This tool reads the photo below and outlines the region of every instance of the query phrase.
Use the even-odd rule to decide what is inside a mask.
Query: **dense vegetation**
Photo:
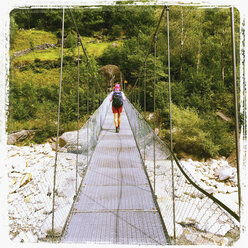
[[[229,9],[206,9],[193,7],[173,6],[170,9],[170,46],[173,113],[173,134],[175,150],[179,156],[192,155],[197,158],[221,156],[228,156],[234,148],[234,112],[233,97],[230,13]],[[9,133],[23,129],[37,129],[33,142],[42,142],[56,133],[58,93],[61,49],[61,29],[62,11],[58,9],[41,10],[25,9],[16,9],[11,12],[10,27],[10,55],[12,56],[14,52],[30,48],[31,52],[19,57],[11,57],[9,103],[9,114],[7,130]],[[125,93],[131,97],[130,92],[134,93],[138,96],[135,104],[142,112],[144,107],[143,101],[144,95],[143,78],[132,92],[135,81],[139,75],[161,12],[163,7],[155,6],[129,6],[120,4],[119,6],[103,6],[99,8],[77,8],[72,11],[95,72],[101,67],[108,64],[118,65],[128,83]],[[77,43],[76,34],[70,16],[65,14],[65,38],[63,84],[63,97],[61,113],[61,132],[76,129],[77,92],[76,88],[77,80]],[[157,39],[156,74],[156,112],[149,121],[152,126],[155,124],[160,130],[159,134],[162,139],[168,141],[169,120],[167,50],[166,16],[161,23]],[[80,91],[80,124],[84,123],[87,117],[86,97],[89,89],[90,114],[99,105],[99,100],[103,95],[92,75],[86,73],[86,63],[80,47],[81,68]],[[152,47],[147,62],[147,112],[153,112],[154,60]],[[236,10],[235,14],[237,52],[239,50],[239,14]],[[35,46],[44,43],[57,44],[56,47],[43,50],[34,50]],[[107,86],[102,77],[97,77],[98,82],[106,92]],[[217,113],[229,117],[230,121],[226,121],[219,117]],[[91,87],[87,87],[87,78]]]

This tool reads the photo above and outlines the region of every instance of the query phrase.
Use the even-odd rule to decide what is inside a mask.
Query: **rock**
[[[18,241],[18,243],[23,242],[25,241],[18,235],[13,239],[14,240],[12,241],[17,243]]]
[[[71,208],[71,205],[66,205],[66,206],[56,209],[54,213],[54,234],[55,236],[59,236],[62,234],[63,228],[65,224],[67,217]],[[45,234],[47,235],[52,234],[52,214],[50,214],[46,219],[43,224],[41,228],[41,234]]]
[[[223,194],[227,193],[227,187],[223,184],[220,183],[219,185],[218,183],[217,190],[219,193],[223,193]]]
[[[78,132],[76,131],[69,131],[71,132],[66,132],[62,134],[59,138],[59,146],[62,147],[71,145],[75,146],[77,143],[77,138]],[[85,148],[86,149],[88,145],[87,142],[87,135],[89,140],[91,136],[90,130],[88,130],[88,134],[87,134],[87,130],[86,128],[84,129],[79,130],[79,144],[80,146]]]
[[[196,220],[195,219],[191,219],[187,217],[185,220],[178,223],[179,224],[184,227],[191,226],[195,226],[196,222]]]
[[[218,174],[218,178],[219,176],[220,181],[224,181],[225,180],[233,177],[233,168],[229,167],[224,167],[223,169],[223,167],[219,170]]]
[[[17,172],[21,172],[25,171],[26,165],[26,160],[22,157],[12,157],[8,159],[7,162],[9,168],[11,168]]]
[[[58,184],[57,189],[58,196],[64,197],[67,198],[72,198],[75,193],[74,189],[75,183],[75,170],[71,170],[73,171],[63,173],[59,179],[58,177],[57,186]]]
[[[239,209],[238,202],[238,193],[236,192],[225,194],[221,193],[217,193],[217,191],[214,195],[214,196],[226,205],[231,209],[238,214]]]
[[[227,238],[223,237],[219,237],[219,236],[208,233],[202,233],[201,235],[204,240],[209,241],[213,244],[215,245],[224,246],[228,245],[229,241]]]
[[[67,152],[67,149],[64,147],[60,147],[58,144],[58,152]],[[53,143],[51,146],[53,152],[56,151],[56,144]],[[55,153],[51,153],[50,151],[49,155],[50,157],[54,157],[55,155]]]
[[[46,43],[45,44],[41,44],[34,47],[34,50],[43,50],[45,49],[52,48],[56,47],[56,44],[52,44]],[[12,57],[14,57],[12,58],[22,56],[24,55],[33,51],[31,50],[33,49],[29,48],[28,49],[21,51],[20,51],[13,53]]]
[[[216,177],[212,175],[208,175],[208,177],[210,180],[214,180],[215,178]]]
[[[225,236],[225,235],[229,230],[230,232],[231,226],[227,223],[218,223],[218,221],[217,221],[219,216],[218,215],[214,216],[214,214],[208,218],[207,221],[201,221],[201,222],[196,224],[195,227],[199,230],[203,231],[204,232],[211,233],[215,235],[218,235]]]
[[[219,166],[218,161],[214,159],[211,159],[207,161],[208,166],[213,170],[214,170],[218,168],[219,168]]]
[[[16,192],[18,193],[22,191],[22,187],[29,182],[29,179],[27,175],[24,175],[21,179],[17,180],[15,180],[10,188],[10,191],[8,192],[12,193],[16,193]]]
[[[114,42],[115,43],[112,43],[113,48],[114,47],[117,47],[118,45],[118,44]]]
[[[235,187],[229,186],[227,188],[227,193],[233,193],[238,191],[239,190]]]
[[[77,139],[77,131],[69,131],[71,132],[66,132],[62,134],[59,138],[59,145],[60,147],[64,147],[66,144],[71,143],[75,143]]]
[[[38,241],[38,237],[35,235],[30,231],[26,232],[22,231],[15,237],[16,238],[12,241],[17,242],[36,242]]]
[[[237,178],[237,173],[235,173],[232,179],[231,177],[230,180],[236,187],[237,185],[237,181],[238,183]]]
[[[20,187],[23,187],[24,186],[32,180],[32,176],[31,173],[27,173],[29,174],[24,175],[20,182]]]
[[[67,148],[67,150],[68,152],[77,154],[78,153],[79,154],[84,153],[87,149],[87,148],[86,146],[84,150],[83,147],[79,145],[80,146],[74,145],[69,145]]]
[[[189,230],[184,230],[184,236],[187,241],[188,241],[187,244],[190,245],[195,245],[199,244],[200,241],[201,245],[205,245],[210,243],[210,242],[202,240],[203,239],[199,239],[199,235],[194,234],[196,233],[191,233],[187,231]],[[191,243],[188,243],[189,242]]]
[[[51,150],[51,145],[48,143],[47,142],[44,146],[43,150],[43,154],[49,154],[50,153],[52,149]]]
[[[212,194],[216,192],[216,189],[213,187],[207,187],[209,188],[205,188],[205,191],[209,193],[210,194]]]
[[[18,172],[12,171],[14,172],[9,173],[8,176],[10,178],[18,178],[22,177],[22,174]]]
[[[198,198],[203,199],[205,196],[205,194],[201,193],[201,192],[196,190],[196,191],[193,192],[189,194],[186,192],[184,193],[187,194],[193,198]]]
[[[29,242],[35,243],[38,242],[38,237],[35,235],[30,231],[29,230],[26,234],[26,236]]]
[[[8,135],[8,137],[7,144],[12,145],[13,145],[18,142],[24,140],[29,137],[32,137],[35,133],[35,131],[33,130],[24,130],[14,133]]]
[[[48,215],[52,212],[52,206],[53,208],[52,201],[46,201],[46,203],[43,210],[43,214]]]

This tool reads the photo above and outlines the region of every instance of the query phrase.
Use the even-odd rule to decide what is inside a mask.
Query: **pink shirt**
[[[122,92],[121,91],[123,100],[124,102],[126,99],[125,94]],[[114,92],[111,92],[110,97],[110,101],[114,100],[113,99],[113,94]],[[120,91],[115,91],[115,92],[119,92]]]

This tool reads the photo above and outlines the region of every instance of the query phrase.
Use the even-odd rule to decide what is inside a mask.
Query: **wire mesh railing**
[[[77,131],[67,132],[67,144],[58,150],[58,156],[56,174],[55,198],[54,207],[52,196],[54,177],[54,165],[55,151],[47,144],[42,149],[34,147],[27,147],[30,160],[33,159],[32,163],[27,163],[19,151],[15,152],[20,154],[19,162],[24,164],[21,171],[16,170],[22,166],[15,165],[18,161],[13,159],[13,166],[10,157],[9,166],[10,184],[8,198],[9,206],[9,210],[10,239],[17,242],[39,242],[39,240],[54,241],[58,240],[62,233],[76,195],[80,187],[81,182],[84,176],[98,140],[98,137],[110,104],[108,96],[99,107],[79,131],[79,139],[77,139]],[[52,211],[54,208],[54,226],[52,229]]]
[[[166,144],[160,140],[147,123],[142,116],[127,99],[124,106],[138,147],[152,188],[157,200],[166,228],[173,244],[180,244],[185,245],[198,244],[232,245],[239,237],[239,216],[217,199],[205,190],[206,186],[192,176],[183,165],[179,162]]]
[[[101,128],[110,104],[108,97],[107,97],[100,106],[88,120],[82,128],[78,131],[77,136],[75,132],[71,136],[64,148],[66,150],[63,152],[71,153],[75,154],[76,158],[74,161],[73,175],[73,181],[69,182],[66,187],[71,187],[71,201],[68,208],[60,205],[58,209],[59,210],[55,209],[55,226],[56,226],[56,222],[61,223],[63,223],[63,229],[65,224],[74,200],[77,194],[80,187],[81,182],[94,150],[97,143]],[[58,234],[55,229],[53,235],[57,236],[61,236],[63,230],[60,225]],[[62,222],[58,213],[58,220],[56,221],[56,211],[60,212],[64,218]],[[60,189],[56,187],[55,191],[57,192]],[[59,172],[59,168],[57,168],[57,172]],[[58,179],[61,177],[58,175]]]

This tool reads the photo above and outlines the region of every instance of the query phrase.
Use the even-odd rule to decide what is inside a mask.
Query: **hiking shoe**
[[[116,129],[116,133],[120,132],[119,131],[117,126]]]
[[[117,128],[118,134],[120,130],[120,127]]]

